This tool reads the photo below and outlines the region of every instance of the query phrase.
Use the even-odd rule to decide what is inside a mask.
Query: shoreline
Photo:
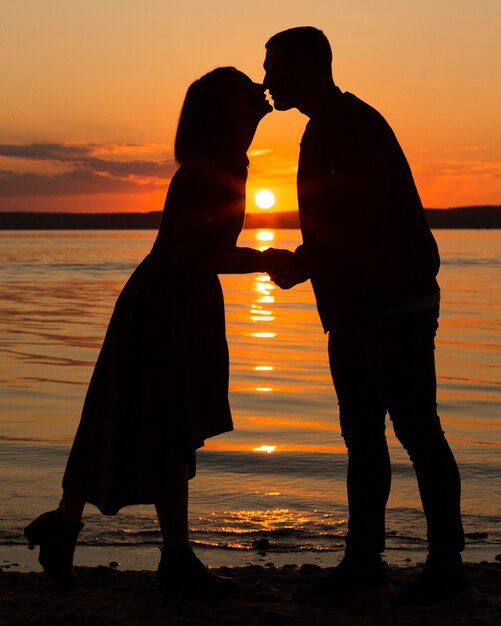
[[[105,626],[109,625],[150,626],[170,625],[183,626],[218,626],[233,624],[240,626],[255,626],[264,624],[314,626],[439,626],[444,625],[465,626],[478,625],[487,626],[501,624],[501,562],[468,563],[465,567],[471,581],[479,593],[479,600],[473,605],[452,610],[422,614],[394,612],[383,603],[352,601],[348,603],[334,598],[318,600],[300,600],[294,597],[295,589],[310,583],[326,572],[324,568],[312,564],[275,566],[271,564],[215,568],[219,574],[236,578],[240,586],[240,594],[228,599],[207,598],[191,600],[161,595],[157,589],[154,571],[142,570],[121,571],[115,567],[76,567],[79,580],[77,588],[71,592],[62,593],[44,573],[34,572],[26,573],[0,570],[0,621],[3,626],[37,626],[59,624]],[[405,586],[421,569],[415,565],[408,567],[390,567],[387,575],[394,585]]]
[[[228,567],[234,568],[251,566],[298,567],[311,565],[326,568],[335,566],[343,556],[343,550],[319,552],[306,551],[296,552],[276,552],[272,550],[237,550],[205,547],[192,542],[192,547],[203,562],[211,568]],[[144,545],[91,546],[77,544],[74,560],[75,566],[88,567],[109,567],[109,563],[116,563],[115,568],[124,571],[148,570],[155,571],[160,557],[158,546]],[[42,570],[38,562],[38,547],[32,549],[26,544],[0,545],[0,569],[22,573],[41,572]],[[390,567],[404,568],[422,565],[426,558],[426,550],[423,546],[413,549],[388,549],[383,554],[383,558]],[[464,563],[473,564],[501,561],[501,546],[468,544],[462,555]]]
[[[243,567],[252,566],[297,567],[312,565],[322,567],[334,567],[342,558],[343,550],[316,552],[306,550],[299,552],[280,552],[271,550],[237,550],[202,546],[192,541],[192,546],[200,559],[209,567]],[[74,561],[76,566],[87,567],[109,567],[109,563],[116,563],[116,569],[123,571],[149,570],[155,572],[160,556],[158,545],[122,545],[94,546],[77,544]],[[31,549],[27,544],[0,545],[0,569],[25,573],[42,571],[38,561],[38,547]],[[426,550],[423,546],[412,549],[388,549],[383,554],[383,558],[390,567],[412,567],[422,565],[426,558]],[[462,555],[465,563],[475,564],[487,562],[501,562],[501,546],[468,544]]]
[[[107,230],[128,229],[158,229],[161,220],[162,210],[141,212],[94,212],[40,211],[0,211],[0,230],[48,230],[103,229]],[[501,205],[477,205],[473,206],[452,207],[440,209],[434,208],[424,208],[426,218],[431,228],[474,229],[501,229]],[[299,218],[297,209],[281,211],[257,210],[247,212],[244,228],[248,229],[263,228],[278,228],[295,229],[299,228]]]

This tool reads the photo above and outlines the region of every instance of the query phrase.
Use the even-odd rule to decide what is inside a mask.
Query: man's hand
[[[289,289],[303,281],[298,272],[294,257],[294,253],[288,250],[270,248],[262,252],[266,259],[265,262],[266,271],[276,285],[283,289]]]

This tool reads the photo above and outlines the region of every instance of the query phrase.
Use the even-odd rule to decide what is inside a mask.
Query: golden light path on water
[[[250,321],[258,324],[267,324],[274,321],[275,317],[272,309],[270,305],[274,304],[275,300],[273,293],[275,286],[268,275],[259,274],[255,278],[254,282],[255,286],[254,291],[256,295],[255,302],[251,305],[250,314]],[[275,236],[273,230],[257,230],[255,237],[257,242],[266,242],[273,243]],[[278,335],[273,331],[256,331],[251,333],[254,338],[264,340],[269,340],[273,339]],[[277,451],[277,445],[260,445],[252,448],[252,452],[263,452],[269,454]],[[273,392],[273,387],[269,384],[260,383],[255,389],[257,393],[269,393]],[[255,371],[266,372],[274,371],[275,366],[270,364],[253,366]],[[263,246],[259,249],[263,250],[267,246]]]
[[[234,279],[222,277],[226,304],[231,367],[231,402],[235,424],[235,434],[206,441],[206,449],[272,454],[298,452],[338,452],[343,450],[342,445],[334,444],[324,438],[313,442],[290,437],[287,433],[299,433],[305,427],[314,431],[325,431],[327,422],[310,420],[304,412],[293,408],[297,397],[299,405],[307,402],[303,389],[307,385],[308,393],[316,394],[318,388],[331,385],[327,371],[314,355],[319,353],[316,344],[305,345],[302,330],[304,323],[316,322],[316,311],[306,312],[297,309],[298,290],[284,292],[275,285],[267,274],[250,274],[239,279],[238,284]],[[272,229],[259,229],[245,232],[245,245],[262,250],[273,247],[278,234]],[[292,239],[286,243],[281,239],[276,247],[294,249],[301,241]],[[320,331],[316,337],[321,351],[326,339]],[[299,296],[299,302],[308,297],[309,286],[301,286],[305,293]],[[327,427],[331,431],[330,420]]]
[[[270,277],[264,274],[260,274],[255,277],[254,287],[254,291],[257,295],[255,301],[251,306],[250,315],[251,322],[267,322],[274,321],[275,317],[269,305],[274,303],[275,299],[272,294],[276,287],[271,281]],[[266,330],[258,330],[251,333],[252,337],[259,339],[272,339],[276,337],[277,332]],[[271,242],[274,240],[274,233],[270,230],[258,230],[256,233],[256,240]],[[263,250],[270,246],[263,246],[259,248]],[[267,304],[266,309],[261,305]]]
[[[248,549],[260,532],[277,530],[270,541],[290,541],[289,527],[299,531],[302,543],[313,533],[320,543],[324,527],[329,533],[328,544],[346,529],[345,448],[339,429],[337,402],[329,372],[326,345],[309,282],[281,291],[265,274],[221,275],[225,301],[227,335],[230,354],[230,400],[235,430],[210,439],[199,455],[200,471],[189,488],[195,541]],[[116,297],[132,270],[150,248],[154,231],[100,232],[0,232],[0,318],[4,328],[0,372],[3,391],[0,395],[1,495],[6,507],[16,512],[17,517],[0,519],[7,533],[36,510],[48,510],[58,498],[67,449],[72,440],[87,387]],[[497,278],[501,262],[498,231],[436,231],[442,256],[441,282],[443,298],[436,352],[440,411],[446,433],[460,465],[463,479],[463,508],[469,528],[497,537],[499,468],[499,328],[501,301]],[[388,419],[388,441],[395,470],[389,507],[390,527],[409,533],[409,511],[420,511],[419,495],[407,455],[395,438]],[[271,247],[293,249],[301,242],[299,230],[244,230],[238,245],[264,249]],[[127,511],[118,523],[130,526],[133,537],[155,515],[150,506]],[[417,526],[413,536],[424,536],[420,517],[415,517]],[[217,537],[212,530],[217,527],[228,529],[228,536]],[[107,538],[110,520],[104,522]]]

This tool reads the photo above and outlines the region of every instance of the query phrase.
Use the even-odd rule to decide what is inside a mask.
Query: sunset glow
[[[0,119],[4,120],[0,142],[0,211],[144,212],[162,210],[166,190],[177,167],[174,155],[174,138],[181,105],[188,86],[197,78],[217,66],[235,65],[256,81],[263,81],[264,44],[272,34],[287,27],[311,23],[325,31],[333,47],[333,77],[342,90],[352,92],[379,110],[393,128],[407,156],[425,207],[441,207],[501,204],[501,101],[499,40],[501,3],[497,0],[458,4],[456,0],[412,4],[388,0],[382,5],[356,0],[343,5],[314,0],[307,5],[292,2],[285,13],[281,5],[258,0],[250,4],[216,2],[208,4],[154,3],[150,6],[131,0],[118,3],[38,2],[6,2],[2,9],[2,54],[8,61],[3,69]],[[297,210],[296,181],[299,145],[308,118],[294,110],[272,112],[261,121],[248,154],[250,160],[247,201],[249,212]]]

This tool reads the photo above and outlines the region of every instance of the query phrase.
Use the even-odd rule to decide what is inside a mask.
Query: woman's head
[[[195,160],[231,157],[236,152],[246,152],[251,142],[259,122],[272,108],[264,96],[264,88],[260,85],[252,82],[248,76],[232,67],[222,67],[211,71],[197,80],[189,87],[182,107],[175,140],[175,157],[180,164]]]

